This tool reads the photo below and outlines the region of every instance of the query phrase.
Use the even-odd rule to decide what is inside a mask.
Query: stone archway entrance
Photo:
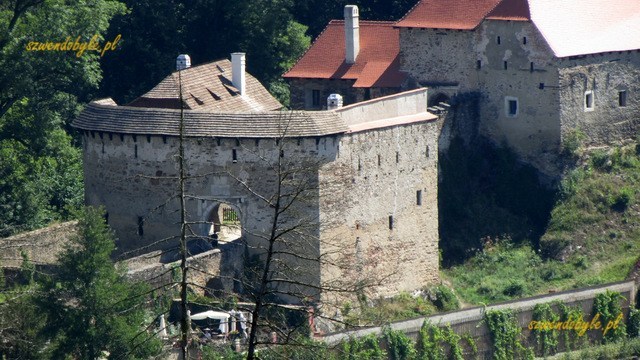
[[[242,238],[242,230],[240,213],[236,207],[226,203],[217,203],[208,213],[205,221],[207,225],[206,230],[206,235],[211,239],[224,243],[234,241]]]
[[[447,103],[449,103],[450,97],[444,93],[440,92],[430,98],[428,102],[428,107],[437,106],[442,102]]]

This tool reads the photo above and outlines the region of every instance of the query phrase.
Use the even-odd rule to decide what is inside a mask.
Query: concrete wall
[[[535,305],[559,301],[570,307],[576,306],[580,307],[585,315],[584,320],[591,320],[594,299],[597,294],[603,293],[607,290],[615,291],[621,293],[624,298],[620,303],[626,318],[630,308],[635,305],[636,288],[633,280],[624,282],[597,286],[589,288],[533,297],[484,307],[477,307],[436,315],[397,322],[390,324],[391,329],[404,332],[415,340],[423,323],[428,320],[431,324],[443,327],[449,325],[459,335],[469,334],[473,337],[478,347],[478,351],[480,359],[491,359],[491,342],[489,330],[486,325],[482,322],[485,310],[498,310],[511,309],[516,315],[517,320],[522,329],[526,346],[534,346],[535,343],[528,326],[532,318]],[[325,335],[322,340],[331,345],[352,337],[360,337],[370,334],[382,334],[382,328],[378,327],[362,329]],[[587,335],[591,341],[601,339],[602,330],[590,330]],[[564,350],[563,336],[560,336],[560,350]],[[465,353],[465,358],[475,358],[469,353]]]
[[[629,139],[635,139],[640,128],[640,53],[636,51],[616,53],[591,55],[578,58],[559,60],[562,133],[563,140],[575,129],[579,129],[587,135],[587,145],[594,146],[606,144],[614,144]],[[586,91],[592,91],[594,99],[593,109],[585,109],[585,95]],[[626,91],[626,106],[619,106],[619,91]]]

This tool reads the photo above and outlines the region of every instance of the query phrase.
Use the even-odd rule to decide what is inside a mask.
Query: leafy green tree
[[[109,0],[8,0],[0,2],[0,237],[44,225],[52,220],[69,217],[67,209],[79,205],[82,197],[82,185],[79,153],[73,146],[72,138],[65,133],[71,121],[78,113],[82,104],[92,97],[100,81],[101,73],[98,64],[99,53],[87,51],[81,56],[69,51],[27,51],[30,42],[63,42],[69,37],[73,42],[80,35],[80,42],[87,42],[95,35],[104,34],[112,17],[126,9],[120,2]]]
[[[159,350],[159,344],[152,334],[145,333],[144,326],[145,312],[140,306],[144,299],[145,288],[140,284],[133,284],[126,281],[121,270],[115,268],[110,256],[115,248],[113,234],[105,224],[102,210],[87,207],[79,222],[80,233],[66,249],[59,258],[60,269],[56,276],[45,283],[43,287],[44,292],[41,305],[48,318],[43,334],[51,338],[51,346],[49,350],[52,358],[59,359],[69,356],[82,359],[97,359],[103,356],[103,352],[110,353],[109,358],[125,359],[146,358]]]
[[[147,91],[175,69],[175,57],[183,52],[190,55],[194,66],[203,63],[229,57],[230,53],[240,51],[247,53],[247,70],[256,77],[286,104],[288,91],[280,79],[281,74],[288,70],[309,46],[310,38],[304,34],[308,28],[294,20],[291,12],[292,0],[173,0],[160,3],[148,0],[126,0],[131,12],[115,18],[109,32],[108,39],[122,33],[122,47],[117,57],[103,57],[102,64],[105,74],[101,89],[102,96],[113,97],[118,103],[127,103]]]

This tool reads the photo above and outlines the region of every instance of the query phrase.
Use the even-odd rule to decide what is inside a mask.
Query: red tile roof
[[[477,27],[485,18],[498,4],[502,0],[422,0],[415,5],[401,20],[396,23],[396,27],[431,28],[465,30],[471,30]]]
[[[399,30],[394,27],[394,22],[370,21],[360,21],[360,50],[355,64],[346,64],[345,59],[345,45],[344,20],[332,20],[307,51],[298,61],[294,67],[282,76],[286,78],[307,78],[355,80],[354,87],[400,87],[408,75],[400,71],[399,60]]]
[[[500,2],[486,18],[493,20],[531,21],[531,15],[528,0],[504,0]]]

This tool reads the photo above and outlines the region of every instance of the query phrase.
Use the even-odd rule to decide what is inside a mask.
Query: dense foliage
[[[107,0],[75,1],[49,0],[12,0],[0,2],[0,237],[45,225],[53,220],[69,218],[71,209],[82,203],[82,169],[80,153],[65,130],[69,130],[69,123],[78,113],[82,105],[94,96],[101,77],[97,52],[86,52],[80,57],[73,52],[51,51],[26,51],[26,46],[33,41],[63,41],[68,37],[81,36],[82,41],[87,41],[96,34],[104,34],[112,17],[125,9],[119,2]]]

